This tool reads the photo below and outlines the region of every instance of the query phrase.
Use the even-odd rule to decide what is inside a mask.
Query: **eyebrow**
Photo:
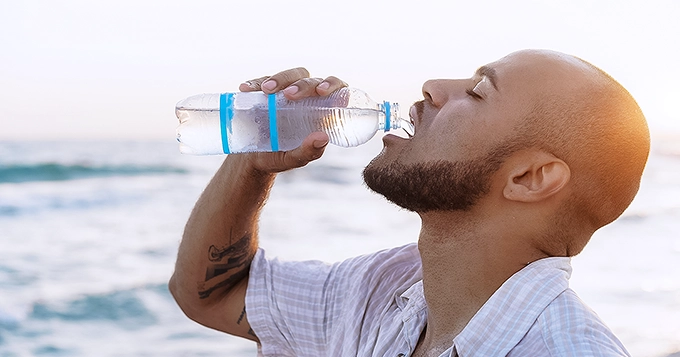
[[[498,90],[497,83],[497,78],[496,70],[493,68],[485,65],[477,69],[476,74],[481,76],[485,76],[488,78],[495,89]]]

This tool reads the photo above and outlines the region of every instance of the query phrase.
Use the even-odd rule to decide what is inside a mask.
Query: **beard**
[[[491,177],[497,171],[504,160],[505,156],[494,150],[487,156],[472,160],[453,162],[444,160],[406,165],[396,161],[383,165],[379,165],[380,155],[372,160],[363,171],[363,178],[368,188],[383,196],[393,203],[407,210],[419,213],[423,213],[431,211],[466,211],[471,209],[477,202],[481,198],[488,194],[491,184]]]

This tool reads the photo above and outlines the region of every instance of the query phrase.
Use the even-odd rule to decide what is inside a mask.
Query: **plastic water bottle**
[[[346,147],[356,146],[366,142],[381,130],[386,131],[412,125],[399,117],[399,104],[390,102],[376,103],[365,92],[352,88],[342,88],[327,96],[321,97],[311,97],[296,101],[286,99],[282,92],[267,95],[261,92],[245,92],[214,94],[203,94],[190,97],[178,102],[176,106],[176,114],[180,123],[177,129],[177,139],[180,144],[181,153],[199,155],[224,154],[259,151],[284,151],[293,149],[299,146],[307,135],[316,131],[328,133],[331,144]]]

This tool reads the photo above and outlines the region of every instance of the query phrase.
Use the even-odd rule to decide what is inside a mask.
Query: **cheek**
[[[424,145],[434,150],[438,148],[455,153],[455,156],[462,158],[474,156],[484,147],[489,139],[489,134],[488,121],[483,113],[472,105],[466,103],[461,105],[444,107],[437,115],[432,122],[427,128],[428,133],[427,137],[427,141]]]

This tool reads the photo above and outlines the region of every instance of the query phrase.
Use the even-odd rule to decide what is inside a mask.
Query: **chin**
[[[411,150],[410,139],[400,137],[392,134],[389,134],[384,136],[382,140],[384,145],[382,151],[367,165],[386,165],[391,162],[402,161]]]

